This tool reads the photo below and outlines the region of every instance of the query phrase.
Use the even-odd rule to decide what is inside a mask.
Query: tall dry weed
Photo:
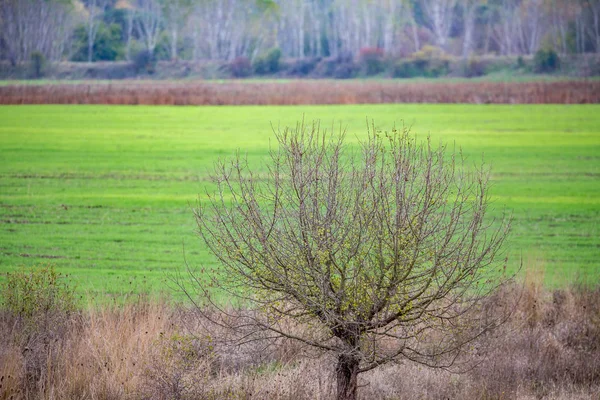
[[[248,349],[220,348],[199,329],[201,322],[195,312],[159,302],[140,301],[132,304],[91,308],[72,320],[64,339],[53,346],[43,385],[27,391],[22,380],[25,360],[14,334],[14,327],[4,313],[0,320],[0,399],[272,399],[287,400],[330,399],[334,397],[335,385],[334,364],[329,356],[309,353],[296,343],[281,341],[251,344]],[[549,291],[543,285],[543,260],[526,261],[534,265],[522,284],[498,293],[493,300],[497,302],[520,300],[511,318],[493,337],[487,352],[472,369],[460,374],[431,369],[409,362],[384,366],[359,376],[360,397],[366,399],[597,399],[600,388],[600,288],[578,287]],[[294,329],[308,329],[300,325]]]
[[[123,81],[117,85],[111,84],[59,84],[37,85],[12,85],[0,86],[0,104],[101,104],[148,105],[273,105],[417,103],[529,104],[576,104],[600,102],[600,81],[569,81],[510,83],[487,82],[432,83],[366,82],[310,81],[294,81],[282,83],[245,83],[235,82],[221,83],[199,82],[171,83],[166,82],[138,83],[131,81]]]

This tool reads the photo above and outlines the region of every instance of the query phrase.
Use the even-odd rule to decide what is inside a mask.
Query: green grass
[[[320,118],[324,126],[347,126],[350,140],[365,136],[366,117],[373,118],[379,128],[388,129],[395,123],[409,125],[422,139],[430,132],[435,142],[441,139],[459,145],[474,164],[482,155],[494,167],[492,193],[496,215],[505,207],[514,214],[513,233],[509,244],[510,268],[536,260],[546,266],[546,282],[553,286],[579,279],[597,283],[600,279],[600,106],[382,105],[354,106],[236,107],[28,106],[0,106],[0,272],[10,271],[16,267],[50,262],[73,277],[81,291],[114,295],[145,290],[156,292],[165,288],[165,277],[184,266],[184,245],[187,259],[193,266],[213,262],[194,232],[194,221],[190,208],[208,184],[207,175],[215,159],[232,155],[236,148],[242,149],[256,166],[266,158],[272,124],[290,125],[302,118]]]

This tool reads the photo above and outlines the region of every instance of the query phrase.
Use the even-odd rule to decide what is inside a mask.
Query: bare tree
[[[462,9],[464,33],[463,36],[463,47],[462,54],[463,58],[468,58],[471,54],[472,49],[473,45],[473,36],[478,8],[483,4],[482,0],[460,0],[460,4]]]
[[[503,55],[519,54],[531,54],[538,50],[540,46],[541,40],[548,28],[545,23],[545,18],[549,16],[545,9],[546,4],[541,0],[500,0],[494,3],[493,24],[494,24],[493,31],[494,38]]]
[[[134,25],[139,36],[144,42],[148,52],[153,53],[157,43],[161,31],[162,13],[162,9],[158,0],[137,0],[136,5],[136,17],[134,20]]]
[[[483,54],[496,53],[504,55],[534,54],[542,45],[550,45],[562,54],[600,51],[600,0],[117,0],[0,0],[0,58],[6,58],[13,64],[27,61],[32,52],[39,52],[52,61],[73,55],[73,27],[80,22],[86,26],[88,62],[92,60],[102,10],[127,9],[123,38],[126,58],[131,60],[132,37],[136,39],[153,53],[161,34],[169,38],[171,59],[175,61],[182,46],[186,47],[185,53],[195,60],[205,59],[226,62],[241,56],[253,59],[275,47],[279,48],[283,58],[295,58],[329,56],[341,63],[348,63],[366,48],[381,48],[386,56],[397,57],[418,51],[425,44],[436,45],[448,52],[468,58],[476,51]],[[462,24],[462,50],[458,46],[457,28]]]
[[[541,40],[543,33],[543,22],[544,13],[542,0],[524,0],[521,4],[516,20],[518,29],[520,49],[521,53],[529,54],[533,54],[539,49]]]
[[[323,28],[325,16],[324,8],[319,2],[319,0],[313,0],[308,2],[307,8],[308,12],[307,23],[308,21],[308,31],[307,33],[309,37],[308,43],[309,51],[309,55],[314,56],[318,56],[322,55],[322,45],[321,41],[323,33]]]
[[[585,40],[585,26],[586,28],[585,19],[585,13],[582,11],[586,8],[582,6],[579,10],[575,17],[575,33],[576,51],[579,53],[583,53],[586,51]]]
[[[568,0],[552,0],[548,5],[550,15],[554,29],[551,30],[554,46],[561,53],[566,55],[568,51],[567,34],[569,30],[569,25],[575,18],[578,11],[578,4]]]
[[[127,31],[126,46],[125,55],[127,60],[130,61],[131,59],[131,41],[133,33],[133,27],[134,23],[135,11],[132,7],[127,7],[126,10]]]
[[[13,65],[28,60],[32,52],[40,52],[49,60],[58,60],[63,56],[66,47],[71,37],[74,23],[73,6],[71,0],[0,0],[0,33],[6,46],[9,59]]]
[[[596,53],[600,53],[600,0],[584,0],[584,8],[591,18],[591,23],[586,25],[589,36],[594,46]]]
[[[436,43],[440,48],[445,49],[452,25],[454,17],[454,10],[458,0],[422,0],[422,4],[427,22],[435,36]]]
[[[243,55],[256,37],[250,34],[250,15],[254,18],[255,8],[251,2],[240,0],[198,0],[195,5],[189,29],[192,31],[195,49],[194,51],[196,59],[203,57],[212,60],[224,60],[231,61],[238,56]]]
[[[414,7],[409,1],[408,6],[410,7],[409,18],[409,22],[411,29],[412,36],[414,48],[414,52],[418,52],[420,50],[421,46],[418,33],[418,27],[416,22],[415,11]]]
[[[171,61],[177,61],[177,45],[180,31],[184,28],[191,14],[194,5],[192,0],[162,0],[162,11],[166,25],[170,35],[171,43]]]
[[[105,9],[108,4],[108,0],[89,0],[87,5],[88,15],[87,25],[88,47],[88,62],[92,62],[93,48],[98,30],[101,20],[97,17],[101,17]]]
[[[405,10],[405,1],[388,0],[382,2],[382,9],[384,22],[383,29],[383,48],[386,54],[398,54],[394,44],[397,35],[397,31],[400,27],[398,24],[399,21],[405,22],[407,13]]]
[[[493,14],[489,22],[493,27],[493,36],[502,55],[513,55],[517,46],[517,31],[518,31],[516,22],[518,18],[518,8],[514,0],[500,0],[493,6]]]
[[[334,0],[329,6],[331,22],[327,28],[327,33],[331,54],[335,56],[357,56],[362,47],[382,48],[386,54],[394,54],[396,49],[394,42],[399,25],[403,22],[405,2],[396,0]]]
[[[300,0],[290,0],[281,4],[281,17],[279,21],[278,37],[278,41],[281,45],[282,51],[292,57],[296,57],[300,58],[304,56],[305,44],[305,39],[306,29],[305,29],[307,9],[311,6],[311,3]]]
[[[359,374],[393,361],[408,360],[434,367],[451,368],[465,346],[500,322],[481,310],[484,301],[503,281],[497,259],[509,227],[508,220],[488,221],[485,217],[488,207],[487,189],[489,172],[481,168],[469,173],[459,152],[447,153],[446,147],[433,148],[429,140],[421,144],[405,129],[383,133],[371,128],[368,139],[357,147],[346,145],[344,135],[324,134],[316,123],[309,127],[299,124],[295,129],[276,132],[278,147],[271,150],[271,162],[265,170],[252,172],[243,157],[216,164],[216,192],[195,211],[200,236],[221,265],[192,275],[202,296],[196,304],[207,320],[230,328],[236,344],[251,340],[260,332],[268,338],[287,338],[336,355],[337,399],[356,399]],[[234,312],[223,304],[227,297],[247,310]],[[303,330],[294,329],[290,320],[308,327]]]

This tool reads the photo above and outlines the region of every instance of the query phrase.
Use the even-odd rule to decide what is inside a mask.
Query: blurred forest
[[[156,62],[163,60],[203,63],[214,63],[234,77],[278,73],[286,59],[285,67],[290,75],[308,75],[317,67],[324,69],[319,75],[343,78],[364,75],[376,75],[388,71],[394,77],[441,76],[448,74],[456,60],[463,60],[461,65],[468,70],[464,75],[484,75],[486,66],[477,64],[477,60],[487,57],[508,57],[523,65],[530,59],[532,72],[550,72],[558,68],[559,60],[573,58],[585,53],[600,53],[600,0],[0,0],[0,62],[7,68],[30,64],[33,76],[42,75],[47,64],[63,61],[81,62],[124,61],[135,67],[135,74],[152,73]]]

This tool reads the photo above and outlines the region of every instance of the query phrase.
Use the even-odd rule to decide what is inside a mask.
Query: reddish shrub
[[[253,73],[252,66],[250,61],[247,57],[241,56],[234,59],[229,65],[229,69],[233,77],[240,78],[249,76]]]
[[[359,59],[365,74],[368,75],[374,75],[382,72],[385,70],[385,66],[384,53],[383,49],[376,47],[366,47],[360,49],[359,54]]]

